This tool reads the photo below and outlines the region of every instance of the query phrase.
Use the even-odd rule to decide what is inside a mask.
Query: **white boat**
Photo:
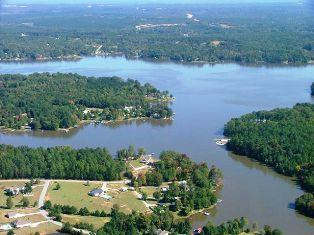
[[[204,215],[209,216],[211,214],[208,212],[203,212]]]
[[[218,139],[216,140],[216,144],[222,146],[227,144],[230,140],[231,139],[225,138],[221,138],[223,139]]]

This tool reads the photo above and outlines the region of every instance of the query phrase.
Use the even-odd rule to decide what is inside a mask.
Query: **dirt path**
[[[46,195],[49,187],[50,181],[51,180],[45,180],[44,186],[39,198],[38,205],[39,208],[43,207]]]

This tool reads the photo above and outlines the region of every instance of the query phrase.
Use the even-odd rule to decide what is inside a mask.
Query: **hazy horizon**
[[[222,3],[220,4],[229,3],[287,3],[308,2],[303,0],[169,0],[114,0],[0,0],[1,4],[199,4]]]

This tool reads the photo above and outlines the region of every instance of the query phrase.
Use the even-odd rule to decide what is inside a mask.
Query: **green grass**
[[[133,192],[127,191],[128,192],[123,192],[113,198],[112,201],[113,204],[118,204],[120,208],[121,211],[127,213],[131,213],[132,211],[133,210],[139,212],[145,212],[147,209],[143,202],[136,197]]]
[[[46,223],[42,224],[35,228],[26,228],[18,229],[14,230],[15,234],[18,235],[31,235],[35,233],[36,232],[40,232],[40,234],[52,234],[57,233],[57,230],[61,228],[60,227],[49,222],[50,223]]]
[[[141,161],[140,157],[139,159],[129,161],[128,163],[134,167],[136,168],[141,167],[146,165],[144,164],[143,164],[139,161]],[[131,169],[133,169],[132,167]]]
[[[91,211],[99,210],[101,211],[110,212],[114,204],[118,204],[123,212],[129,213],[133,210],[141,212],[145,212],[147,209],[141,200],[138,200],[136,196],[130,191],[124,192],[120,192],[117,190],[112,190],[107,193],[114,198],[108,201],[102,198],[88,196],[88,192],[95,188],[100,188],[102,184],[90,183],[90,186],[86,186],[82,183],[72,182],[59,182],[61,188],[58,190],[54,190],[56,183],[49,185],[48,195],[45,200],[50,200],[54,204],[69,205],[74,206],[78,209],[86,207]]]
[[[145,187],[141,187],[140,190],[142,192],[146,192],[148,196],[153,196],[153,193],[157,191],[159,189],[154,188],[156,187],[150,186],[143,186]]]
[[[25,185],[26,181],[25,182],[17,181],[8,181],[4,182],[0,182],[0,206],[2,207],[6,207],[6,201],[8,197],[5,195],[4,190],[4,189],[12,187],[22,187]],[[44,187],[40,186],[35,188],[34,187],[32,194],[34,195],[32,196],[26,196],[26,198],[28,198],[30,202],[30,206],[33,206],[34,202],[37,201],[38,201],[40,194],[43,188]],[[12,197],[14,205],[15,208],[21,206],[20,201],[22,200],[23,196],[24,195],[20,194],[16,196],[14,196]],[[39,185],[42,184],[41,182]]]
[[[68,222],[72,225],[76,224],[81,222],[91,224],[93,225],[95,229],[98,229],[104,226],[105,223],[109,222],[109,218],[105,217],[106,218],[100,217],[85,216],[67,215],[62,215],[62,222]]]
[[[46,200],[50,200],[54,204],[69,205],[77,207],[78,209],[86,207],[90,210],[99,210],[103,209],[103,205],[104,199],[89,196],[87,193],[95,188],[101,188],[102,185],[99,183],[92,183],[88,186],[84,186],[83,182],[58,182],[61,187],[59,190],[54,190],[56,183],[54,182],[50,184]]]

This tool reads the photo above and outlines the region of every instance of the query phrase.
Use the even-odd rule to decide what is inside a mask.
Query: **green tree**
[[[9,196],[6,201],[6,205],[8,209],[10,209],[14,206],[13,201],[11,196]]]
[[[29,199],[25,197],[23,197],[21,201],[22,206],[25,207],[29,207],[30,203]]]
[[[156,191],[153,193],[153,197],[158,201],[160,200],[162,195],[160,191]]]
[[[141,192],[142,197],[141,197],[143,201],[146,201],[148,196],[146,192]]]
[[[7,235],[14,235],[15,234],[13,230],[9,230],[7,233]]]
[[[61,187],[59,183],[57,182],[56,186],[55,186],[54,190],[59,190]]]

